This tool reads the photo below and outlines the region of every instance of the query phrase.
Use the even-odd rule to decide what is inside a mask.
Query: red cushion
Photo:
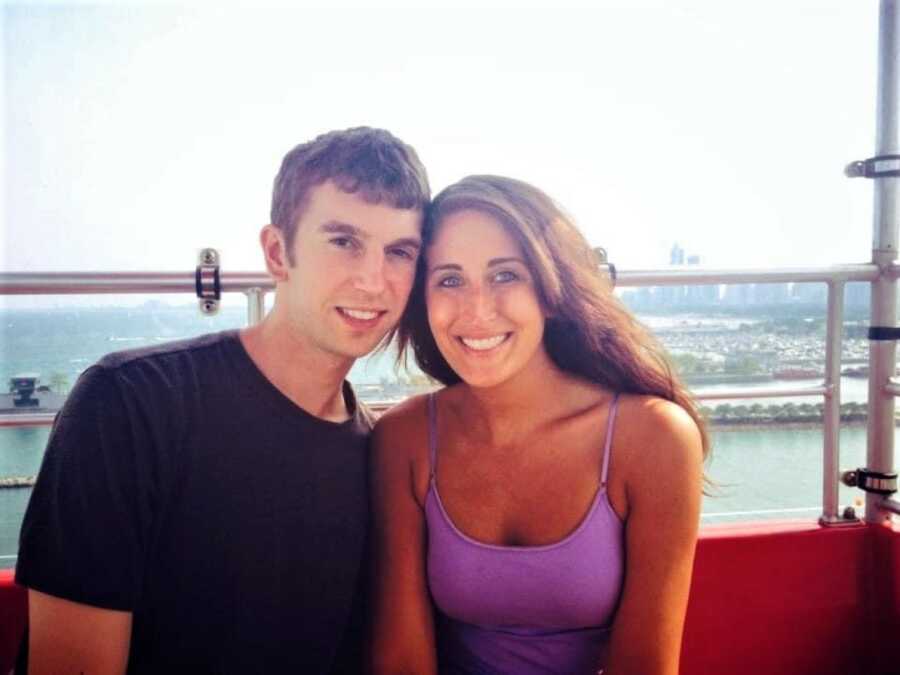
[[[0,570],[0,673],[5,675],[13,668],[23,634],[27,618],[27,594],[26,589],[13,583],[14,570]]]

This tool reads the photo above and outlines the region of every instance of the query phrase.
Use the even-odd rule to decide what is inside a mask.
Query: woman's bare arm
[[[432,606],[427,586],[426,567],[426,526],[423,509],[416,497],[415,456],[427,457],[424,404],[421,399],[414,399],[389,412],[379,421],[373,436],[371,486],[374,522],[373,535],[373,613],[370,624],[369,665],[374,674],[432,675],[437,673]]]
[[[684,621],[688,599],[699,520],[702,489],[702,450],[700,433],[692,419],[677,405],[657,399],[645,399],[633,408],[627,428],[639,430],[629,435],[626,461],[622,467],[628,506],[626,526],[626,570],[623,594],[613,627],[609,663],[603,675],[677,675]]]

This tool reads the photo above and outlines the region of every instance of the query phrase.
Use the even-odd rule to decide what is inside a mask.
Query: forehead
[[[365,199],[361,192],[349,193],[342,190],[332,181],[328,180],[310,189],[304,206],[301,210],[297,223],[297,237],[314,235],[324,225],[331,223],[340,223],[352,226],[365,236],[387,242],[397,239],[420,239],[423,216],[423,212],[418,209],[405,209],[397,208],[385,203],[373,203]]]
[[[428,261],[430,265],[452,262],[477,265],[498,257],[523,257],[521,247],[499,220],[489,214],[476,210],[467,209],[453,213],[443,219],[438,226],[435,235],[428,252]]]

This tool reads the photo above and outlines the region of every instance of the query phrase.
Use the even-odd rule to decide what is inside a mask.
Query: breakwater
[[[743,427],[763,425],[795,426],[800,425],[818,425],[824,421],[824,403],[787,403],[765,405],[758,403],[749,405],[724,403],[714,406],[701,405],[700,410],[706,420],[714,427]],[[840,404],[840,421],[842,425],[861,425],[867,421],[867,408],[865,403],[855,402],[848,402]]]
[[[0,477],[0,489],[15,488],[22,488],[31,487],[35,484],[36,476],[6,476],[4,477]]]

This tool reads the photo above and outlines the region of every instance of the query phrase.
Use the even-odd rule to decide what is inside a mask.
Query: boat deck
[[[900,672],[900,545],[900,528],[883,525],[853,525],[826,528],[807,520],[704,526],[698,546],[684,636],[681,675],[895,675]],[[13,584],[13,570],[0,570],[0,674],[11,669],[26,621],[26,590]]]

